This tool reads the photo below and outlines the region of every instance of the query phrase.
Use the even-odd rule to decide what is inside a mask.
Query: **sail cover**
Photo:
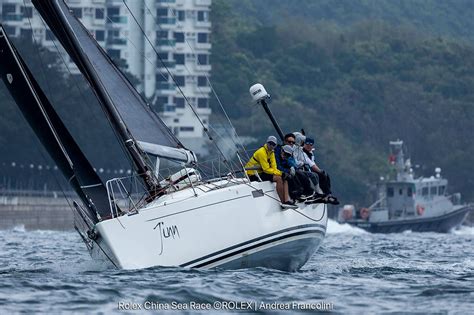
[[[112,61],[106,53],[92,37],[88,31],[70,11],[66,4],[61,0],[32,0],[34,5],[48,25],[94,89],[102,105],[108,107],[104,110],[115,119],[119,118],[123,128],[129,131],[135,140],[176,148],[183,148],[181,144],[164,123],[149,107],[143,99]]]

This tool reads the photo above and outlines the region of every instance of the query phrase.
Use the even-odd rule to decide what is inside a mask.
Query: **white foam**
[[[11,230],[15,232],[19,232],[21,233],[26,232],[26,230],[24,224],[21,224],[16,226]]]
[[[451,232],[454,234],[459,235],[474,235],[474,227],[471,226],[471,227],[463,225],[457,229],[455,229]]]
[[[347,223],[339,223],[334,220],[328,218],[327,233],[330,234],[344,233],[351,234],[364,234],[368,233],[368,232],[360,228],[355,227]]]

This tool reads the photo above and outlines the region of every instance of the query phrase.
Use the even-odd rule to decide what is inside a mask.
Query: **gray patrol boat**
[[[435,175],[428,178],[424,177],[415,178],[411,164],[410,159],[405,160],[403,150],[403,140],[390,141],[391,156],[390,161],[396,172],[396,179],[381,180],[377,185],[376,200],[370,207],[356,211],[353,205],[346,205],[338,211],[338,221],[350,224],[374,233],[394,233],[409,230],[416,232],[440,232],[445,233],[462,224],[473,206],[468,204],[461,204],[461,193],[447,195],[448,179],[441,178],[441,168],[435,168]]]

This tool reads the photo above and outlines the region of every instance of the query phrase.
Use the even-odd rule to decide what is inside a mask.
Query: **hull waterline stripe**
[[[236,251],[232,252],[220,257],[211,260],[197,265],[192,266],[192,268],[201,268],[213,264],[217,262],[242,253],[262,246],[276,242],[282,240],[297,236],[311,234],[319,234],[324,236],[324,232],[320,230],[306,230],[285,235],[269,240],[252,245]],[[183,267],[187,266],[186,265],[180,265]]]
[[[305,224],[307,225],[302,225],[290,228],[285,229],[265,235],[248,241],[237,244],[210,254],[191,261],[179,266],[185,267],[199,262],[235,249],[255,242],[287,232],[299,229],[308,228],[319,228],[325,231],[326,230],[326,226],[319,224]],[[320,233],[324,234],[324,232],[317,230],[310,230],[309,232],[313,233],[313,231],[317,231]],[[268,241],[264,241],[263,243],[267,242],[271,242],[275,239]],[[281,236],[278,238],[284,238],[287,236]],[[290,234],[292,235],[296,233]],[[252,247],[253,245],[249,246]],[[307,231],[302,231],[305,232]],[[298,232],[301,233],[303,232]],[[259,246],[261,245],[256,245]]]

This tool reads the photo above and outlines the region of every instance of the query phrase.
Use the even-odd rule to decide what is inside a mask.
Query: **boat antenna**
[[[270,96],[266,91],[262,84],[257,83],[251,86],[249,91],[252,97],[252,98],[256,103],[261,105],[270,119],[275,129],[282,141],[284,141],[284,135],[280,127],[274,117],[267,103],[267,100],[270,100]]]

